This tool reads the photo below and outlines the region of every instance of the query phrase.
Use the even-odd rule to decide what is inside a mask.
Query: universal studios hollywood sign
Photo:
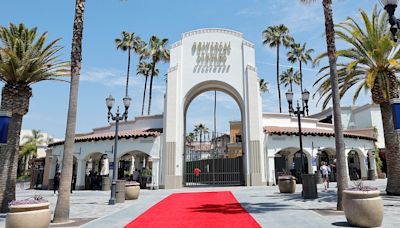
[[[196,64],[194,68],[194,72],[201,73],[216,72],[220,73],[224,73],[229,71],[230,66],[226,65],[227,59],[230,54],[231,50],[231,42],[194,42],[192,46],[192,56],[196,56]]]

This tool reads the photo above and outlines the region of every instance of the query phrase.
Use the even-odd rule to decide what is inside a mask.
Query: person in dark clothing
[[[73,174],[72,176],[71,185],[70,192],[71,194],[73,190],[75,190],[76,177],[77,176]]]
[[[56,190],[57,191],[59,190],[60,178],[60,174],[61,173],[57,172],[54,177],[53,180],[53,186],[54,194],[56,194]]]

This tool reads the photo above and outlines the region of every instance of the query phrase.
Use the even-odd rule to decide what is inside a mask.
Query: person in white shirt
[[[324,187],[325,192],[329,186],[329,176],[330,170],[329,166],[326,166],[326,162],[322,161],[324,162],[321,162],[321,165],[320,170],[322,175]]]

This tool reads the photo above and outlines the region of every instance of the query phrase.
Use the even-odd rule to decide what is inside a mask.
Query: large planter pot
[[[360,227],[377,227],[381,226],[383,219],[383,201],[379,195],[380,191],[378,190],[365,191],[353,190],[343,190],[343,207],[345,214],[347,220],[350,225]]]
[[[140,187],[139,184],[128,184],[126,185],[125,186],[125,199],[128,200],[133,200],[138,199],[140,191]]]
[[[33,228],[48,228],[51,220],[51,212],[49,209],[49,203],[39,203],[37,204],[11,205],[9,207],[10,211],[6,217],[6,228],[24,228],[28,227]]]
[[[280,192],[281,193],[294,193],[296,188],[296,179],[292,176],[281,176],[279,177],[278,178],[278,184]]]

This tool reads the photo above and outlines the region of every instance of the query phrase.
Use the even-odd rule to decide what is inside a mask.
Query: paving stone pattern
[[[170,190],[141,190],[139,199],[111,206],[108,205],[108,200],[110,196],[110,192],[94,191],[75,191],[71,197],[71,217],[76,223],[58,225],[51,225],[51,227],[83,227],[88,228],[93,227],[97,228],[122,227],[141,214],[149,208],[167,196],[175,192],[220,191],[232,191],[236,198],[242,205],[260,224],[263,227],[273,228],[278,227],[305,227],[309,228],[318,227],[350,227],[347,223],[343,212],[339,212],[335,211],[336,203],[336,183],[331,183],[328,191],[322,192],[323,186],[318,184],[318,190],[319,198],[312,200],[304,200],[301,196],[301,185],[297,185],[295,194],[280,194],[277,186],[255,187],[202,187],[186,188]],[[378,187],[381,191],[385,207],[383,227],[400,227],[400,197],[396,196],[386,196],[384,192],[386,185],[386,180],[377,180],[375,181],[365,181],[364,185],[370,185]],[[21,199],[30,197],[36,194],[42,194],[51,204],[51,209],[53,212],[57,198],[51,191],[27,190],[18,189],[17,198]],[[0,213],[0,227],[4,227],[5,223],[5,215]]]

